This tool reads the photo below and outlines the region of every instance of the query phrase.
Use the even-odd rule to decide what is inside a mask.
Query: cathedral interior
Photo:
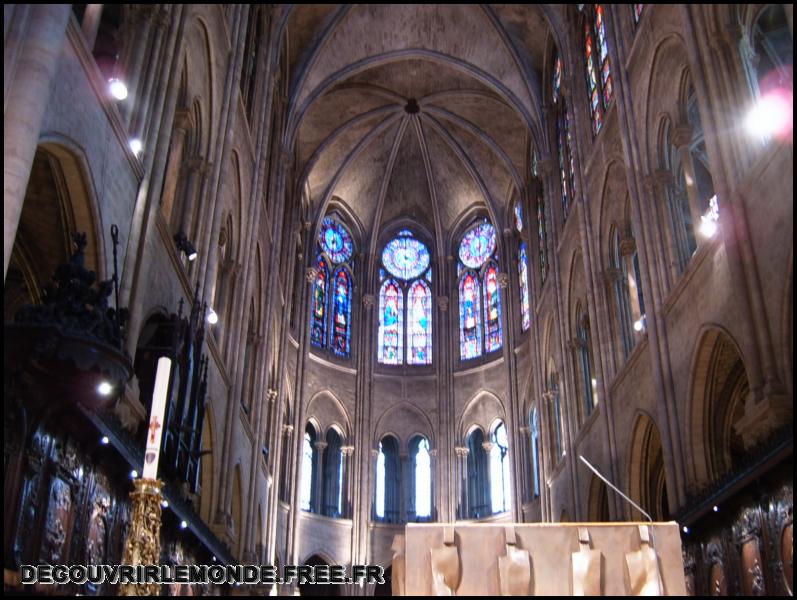
[[[171,359],[157,466],[161,488],[160,564],[382,565],[385,585],[301,586],[169,585],[160,591],[170,595],[314,594],[389,595],[393,539],[410,523],[577,523],[675,521],[679,527],[686,589],[693,595],[792,595],[793,574],[793,5],[529,5],[16,5],[4,5],[4,588],[7,593],[118,595],[114,585],[22,586],[21,564],[121,564],[134,511],[131,492],[145,465],[160,357]]]

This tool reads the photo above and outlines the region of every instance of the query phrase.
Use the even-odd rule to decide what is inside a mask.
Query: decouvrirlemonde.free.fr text
[[[20,569],[22,585],[43,584],[87,584],[100,585],[108,583],[113,585],[136,584],[247,584],[251,585],[294,584],[384,584],[384,567],[377,565],[352,565],[350,571],[343,565],[288,565],[281,567],[270,565],[22,565]]]

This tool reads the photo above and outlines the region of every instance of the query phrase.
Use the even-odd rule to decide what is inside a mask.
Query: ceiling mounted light
[[[108,445],[109,443],[109,439],[107,436],[103,436],[100,441],[101,444],[104,445]]]
[[[177,248],[185,254],[189,262],[194,261],[197,257],[197,251],[193,243],[189,240],[184,232],[180,230],[174,237]]]
[[[130,478],[133,479],[134,479],[138,478],[138,474],[137,470],[132,470],[130,473]]]
[[[99,384],[97,388],[97,392],[101,395],[106,396],[110,395],[113,390],[112,386],[108,381],[104,381]]]
[[[209,312],[207,318],[207,322],[212,325],[218,323],[219,318],[216,312],[211,308],[210,307]]]
[[[125,83],[118,79],[119,78],[114,77],[109,80],[109,90],[111,94],[115,99],[120,100],[125,100],[128,95],[128,89]]]

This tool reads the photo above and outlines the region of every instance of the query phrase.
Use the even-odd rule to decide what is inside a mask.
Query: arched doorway
[[[316,584],[298,583],[299,596],[338,596],[342,595],[341,584]],[[313,555],[306,560],[304,564],[311,566],[330,565],[332,561],[325,559],[318,555]]]

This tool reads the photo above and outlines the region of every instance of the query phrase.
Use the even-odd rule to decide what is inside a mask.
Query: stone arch
[[[406,450],[411,438],[416,435],[422,435],[428,440],[432,448],[436,447],[434,431],[435,430],[428,416],[425,412],[410,402],[403,401],[398,403],[387,410],[377,419],[374,431],[374,447],[377,447],[379,442],[385,434],[393,434],[399,441],[399,447]]]
[[[498,417],[506,423],[506,412],[500,399],[494,394],[485,390],[480,390],[466,404],[461,415],[458,428],[460,439],[463,445],[467,443],[467,439],[476,424],[484,433],[486,440],[489,436],[492,425]]]
[[[651,515],[654,521],[663,521],[668,519],[669,511],[669,503],[667,493],[664,459],[660,434],[654,420],[647,413],[640,412],[637,416],[633,427],[629,452],[629,465],[628,469],[630,497]],[[646,520],[646,518],[635,509],[631,507],[632,520]]]
[[[610,521],[610,512],[607,486],[597,476],[593,474],[590,484],[587,509],[587,519],[591,522],[606,522]]]
[[[727,331],[716,326],[710,326],[702,331],[693,356],[690,379],[689,398],[690,403],[688,431],[691,443],[693,478],[698,486],[706,485],[721,477],[742,460],[746,447],[752,444],[753,438],[744,431],[737,431],[736,425],[744,415],[745,406],[750,392],[745,363],[738,345]]]
[[[346,408],[334,394],[328,390],[323,390],[313,395],[308,405],[307,410],[308,420],[315,420],[318,428],[317,433],[323,438],[330,427],[336,424],[344,439],[349,439],[351,432],[351,423]]]
[[[241,463],[236,463],[233,472],[231,515],[233,523],[233,529],[235,537],[235,546],[233,554],[238,557],[242,557],[244,546],[244,516],[245,512],[244,503],[244,495],[241,466]]]
[[[216,479],[214,462],[216,458],[214,451],[215,444],[214,437],[215,426],[213,422],[214,416],[212,410],[206,410],[203,424],[201,448],[203,452],[200,462],[200,483],[201,487],[200,498],[200,516],[207,522],[211,522],[212,514],[214,488],[213,483]]]

